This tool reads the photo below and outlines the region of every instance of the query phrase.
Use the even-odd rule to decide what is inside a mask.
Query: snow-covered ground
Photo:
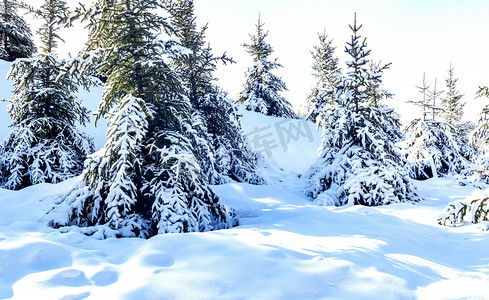
[[[147,240],[137,238],[100,240],[73,231],[65,233],[47,226],[43,216],[51,206],[55,195],[65,192],[75,179],[55,185],[43,184],[16,191],[0,190],[0,299],[265,299],[489,299],[489,233],[482,230],[480,225],[467,224],[457,227],[446,227],[437,225],[437,217],[448,202],[478,194],[473,187],[460,185],[451,177],[415,182],[425,200],[417,205],[401,204],[373,208],[363,207],[322,207],[316,205],[302,193],[306,181],[301,174],[314,162],[321,135],[312,123],[263,116],[255,113],[243,112],[242,126],[251,146],[263,155],[262,174],[271,184],[263,186],[233,183],[213,187],[224,203],[237,209],[241,222],[240,226],[228,230],[200,233],[160,235]],[[97,146],[103,146],[104,128],[90,127],[89,132],[95,135]],[[10,122],[3,110],[0,114],[0,133],[5,133]],[[0,81],[2,97],[9,97],[5,82]],[[96,91],[86,95],[93,103],[100,93]]]

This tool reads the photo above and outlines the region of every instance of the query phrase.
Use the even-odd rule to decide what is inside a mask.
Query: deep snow
[[[489,299],[489,233],[482,230],[480,226],[466,223],[455,228],[437,225],[437,217],[448,202],[465,198],[480,192],[469,186],[460,186],[454,177],[433,179],[415,183],[425,200],[417,205],[399,204],[381,207],[322,207],[316,205],[302,193],[306,178],[299,176],[314,162],[321,135],[312,123],[263,116],[259,114],[243,111],[242,125],[252,147],[262,152],[263,160],[261,172],[271,185],[257,186],[240,183],[231,183],[213,187],[224,203],[236,208],[241,220],[240,226],[215,232],[160,235],[147,240],[137,238],[100,240],[73,231],[65,233],[47,226],[43,216],[49,210],[56,195],[67,191],[74,179],[56,185],[42,184],[16,191],[0,190],[0,299],[279,299]],[[98,147],[103,145],[104,129],[89,127],[95,135]],[[0,134],[5,133],[9,121],[2,108]],[[86,95],[92,110],[100,94],[96,91]],[[2,96],[6,98],[5,84],[0,79]]]

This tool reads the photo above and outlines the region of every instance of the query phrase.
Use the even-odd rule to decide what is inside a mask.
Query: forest
[[[443,80],[429,83],[421,70],[422,81],[410,83],[420,93],[409,102],[418,115],[403,125],[391,93],[384,84],[384,75],[393,65],[373,59],[364,32],[362,15],[352,14],[345,45],[338,43],[324,30],[317,34],[316,44],[310,45],[312,88],[297,110],[285,96],[287,84],[279,74],[288,67],[281,64],[270,42],[267,17],[260,14],[242,47],[251,60],[241,79],[241,92],[234,96],[220,86],[215,70],[238,62],[226,52],[216,54],[207,38],[208,25],[201,26],[193,0],[96,0],[89,5],[69,5],[65,0],[43,0],[35,4],[14,0],[0,0],[0,60],[12,89],[6,92],[8,135],[0,137],[0,220],[0,298],[26,299],[36,291],[44,299],[99,299],[109,290],[109,299],[352,299],[361,294],[370,299],[381,293],[385,299],[485,299],[489,284],[486,255],[489,223],[489,104],[483,107],[476,121],[463,120],[468,91],[459,91],[457,67],[449,63]],[[66,59],[56,53],[64,44],[62,33],[82,25],[89,31],[84,50]],[[120,290],[131,276],[130,260],[138,267],[143,284]],[[92,121],[98,131],[105,144],[100,149],[83,129]],[[475,92],[481,101],[489,97],[489,86],[480,86]],[[97,104],[93,113],[86,106],[81,91]],[[42,25],[34,32],[27,21],[36,19]],[[464,283],[474,287],[470,292],[458,289]],[[349,59],[343,63],[338,56],[341,50]],[[244,275],[248,288],[238,287]],[[37,240],[19,240],[21,235],[31,236]],[[435,259],[437,251],[450,252]],[[199,282],[193,287],[187,287],[192,280]]]

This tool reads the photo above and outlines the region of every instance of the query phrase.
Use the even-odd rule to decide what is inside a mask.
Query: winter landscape
[[[489,77],[469,86],[465,80],[466,66],[457,67],[458,60],[446,61],[437,80],[421,68],[414,81],[401,84],[416,93],[407,93],[387,75],[397,63],[376,55],[377,48],[370,48],[369,9],[355,1],[336,9],[348,15],[348,21],[337,26],[347,29],[342,37],[325,24],[313,32],[315,39],[303,54],[311,59],[310,65],[302,66],[310,75],[302,96],[295,88],[302,78],[288,84],[290,71],[277,54],[286,53],[272,43],[274,20],[280,23],[278,1],[245,3],[237,2],[236,23],[246,20],[245,37],[238,45],[248,60],[221,48],[223,37],[215,41],[219,48],[213,49],[215,33],[203,0],[105,0],[84,1],[40,0],[35,3],[12,0],[0,0],[0,14],[0,146],[0,299],[489,299],[489,144]],[[283,4],[288,10],[327,6],[334,12],[332,1],[307,1],[301,4]],[[487,7],[474,4],[462,10],[457,1],[448,1],[444,14],[458,11],[460,15]],[[233,1],[212,0],[217,12]],[[243,69],[238,78],[233,75],[236,65]],[[253,13],[251,22],[242,16]],[[475,11],[471,22],[478,23]]]

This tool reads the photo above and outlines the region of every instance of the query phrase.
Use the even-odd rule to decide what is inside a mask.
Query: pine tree
[[[245,142],[238,123],[239,121],[236,107],[228,98],[226,94],[213,84],[215,80],[213,73],[217,67],[217,63],[235,63],[225,53],[220,56],[213,56],[211,46],[205,42],[206,25],[199,29],[197,27],[193,0],[168,0],[165,7],[171,16],[171,23],[176,32],[182,46],[189,50],[187,54],[173,57],[172,64],[186,88],[186,94],[192,105],[197,134],[201,138],[193,142],[198,154],[198,160],[201,167],[206,173],[210,183],[217,183],[224,182],[231,178],[252,183],[263,183],[262,179],[256,175],[256,158]]]
[[[111,1],[99,0],[92,7],[79,9],[79,15],[88,22],[90,32],[87,51],[101,50],[97,73],[107,75],[106,85],[97,113],[99,117],[108,118],[107,141],[103,149],[89,157],[85,163],[85,168],[80,179],[68,195],[62,197],[58,206],[50,213],[52,226],[78,225],[86,227],[83,232],[102,236],[134,236],[147,237],[158,233],[204,231],[229,227],[238,223],[234,211],[223,206],[207,184],[194,152],[192,142],[199,139],[193,126],[190,100],[184,95],[185,90],[178,76],[166,61],[166,57],[182,55],[182,50],[172,38],[165,42],[156,38],[163,31],[169,33],[173,31],[165,18],[158,15],[154,11],[165,8],[160,1],[115,0]]]
[[[333,40],[329,39],[325,32],[318,35],[319,41],[319,45],[315,45],[313,51],[311,51],[314,61],[313,65],[314,75],[317,79],[317,83],[307,98],[307,106],[308,112],[306,119],[315,122],[317,118],[327,103],[334,103],[336,100],[336,96],[334,92],[334,87],[340,83],[342,78],[341,70],[338,65],[338,59],[334,54],[336,47],[333,46]]]
[[[438,115],[447,116],[444,108],[436,106],[436,102],[442,93],[436,90],[436,80],[433,91],[426,83],[424,74],[423,76],[423,84],[418,88],[423,97],[417,101],[410,101],[421,108],[422,112],[422,118],[415,119],[405,128],[406,136],[406,140],[404,143],[404,148],[408,162],[406,167],[409,171],[410,177],[415,179],[422,180],[434,177],[443,176],[448,174],[463,173],[468,169],[469,163],[460,152],[460,147],[455,138],[453,133],[455,129],[451,124],[437,119]]]
[[[370,100],[376,95],[370,94],[372,87],[382,87],[381,72],[371,73],[368,67],[370,51],[367,47],[366,41],[358,33],[362,26],[357,26],[355,15],[354,25],[350,27],[352,31],[351,41],[347,43],[345,50],[350,56],[351,60],[347,62],[348,72],[342,83],[336,86],[336,94],[340,96],[333,105],[327,107],[328,111],[322,116],[329,119],[322,121],[330,126],[324,131],[320,156],[318,160],[309,171],[309,185],[306,192],[310,196],[314,198],[317,203],[325,205],[346,205],[344,204],[373,206],[401,202],[415,202],[421,200],[416,190],[405,173],[403,166],[404,162],[394,143],[402,137],[398,115],[392,109],[370,106]],[[385,70],[388,64],[380,69]]]
[[[48,0],[38,9],[30,9],[45,22],[41,28],[42,36],[42,53],[33,58],[18,59],[11,66],[8,77],[14,81],[14,95],[8,106],[8,113],[13,120],[12,129],[0,145],[0,184],[4,187],[10,189],[19,189],[34,184],[46,182],[51,183],[56,183],[81,173],[86,156],[93,152],[93,142],[76,128],[76,122],[83,124],[88,120],[88,112],[74,95],[80,86],[88,87],[93,82],[77,71],[80,61],[75,59],[70,61],[60,60],[53,51],[56,47],[56,42],[59,38],[57,30],[61,24],[61,15],[66,9],[66,2],[56,0]]]
[[[456,84],[458,80],[454,75],[454,69],[451,63],[448,72],[448,76],[445,81],[446,83],[446,95],[442,99],[441,104],[444,110],[442,114],[443,120],[450,125],[450,134],[455,141],[459,152],[465,159],[472,160],[476,155],[477,151],[474,146],[469,143],[471,130],[475,129],[475,124],[472,122],[463,122],[461,121],[464,111],[465,103],[460,102],[464,95],[457,90]]]
[[[476,175],[473,179],[473,184],[481,188],[486,184],[489,184],[489,147],[488,149],[489,141],[489,105],[485,105],[482,110],[479,114],[476,129],[475,127],[470,138],[470,146],[477,148],[478,156],[476,161],[478,166],[477,170],[475,171]],[[477,98],[485,97],[489,97],[489,87],[479,87],[477,94]]]
[[[34,44],[31,31],[28,25],[22,17],[17,14],[17,9],[20,3],[15,0],[2,0],[0,3],[0,59],[11,62],[18,58],[26,58],[31,57],[37,50]]]
[[[391,99],[394,95],[388,91],[382,88],[381,82],[377,81],[367,87],[368,91],[367,92],[370,96],[368,101],[369,106],[377,108],[386,108],[387,106],[381,102],[385,99]],[[370,74],[377,74],[377,76],[381,76],[385,70],[389,68],[390,64],[383,65],[381,62],[370,61],[368,66]]]
[[[464,95],[460,93],[457,89],[456,84],[459,79],[454,77],[454,69],[451,64],[448,71],[448,76],[445,81],[446,83],[446,88],[447,88],[445,97],[442,98],[441,104],[444,109],[442,115],[444,121],[454,127],[457,127],[461,122],[463,114],[463,108],[465,103],[460,102]]]
[[[455,201],[448,204],[438,218],[439,225],[445,225],[448,223],[455,225],[464,221],[469,221],[473,223],[478,223],[486,221],[489,221],[489,198],[486,194],[482,199],[470,199],[459,201]],[[478,146],[481,153],[478,163],[479,165],[474,184],[481,188],[486,186],[489,182],[489,162],[488,149],[487,147],[489,139],[489,105],[486,104],[479,115],[478,125],[472,136],[472,143]],[[477,98],[484,97],[489,97],[489,87],[483,85],[477,92]]]
[[[290,103],[282,96],[279,93],[287,90],[286,86],[282,79],[272,73],[273,70],[283,66],[277,62],[276,58],[273,62],[267,59],[273,52],[273,48],[264,40],[268,36],[268,32],[264,31],[264,25],[259,18],[256,27],[256,35],[250,35],[251,40],[251,44],[243,44],[243,46],[253,59],[253,65],[247,71],[245,75],[245,84],[237,102],[244,105],[247,110],[259,112],[271,116],[297,118],[297,116],[293,111]]]

